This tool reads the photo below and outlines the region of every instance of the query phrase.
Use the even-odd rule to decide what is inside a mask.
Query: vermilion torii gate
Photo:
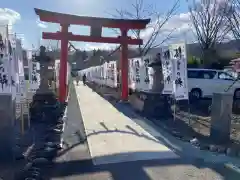
[[[51,32],[42,32],[43,39],[61,40],[61,54],[60,61],[59,84],[59,99],[62,103],[66,100],[67,90],[66,84],[67,80],[67,67],[68,45],[68,41],[80,41],[89,42],[108,43],[112,43],[121,44],[121,59],[120,63],[121,75],[121,96],[122,100],[128,100],[128,45],[138,45],[143,43],[141,39],[133,39],[126,34],[131,29],[145,29],[147,24],[150,22],[150,19],[140,20],[113,19],[107,18],[87,17],[65,14],[43,10],[35,8],[35,11],[41,21],[61,24],[61,32],[49,33]],[[82,35],[75,35],[69,32],[68,33],[68,29],[70,25],[82,25],[91,27],[90,36]],[[113,28],[119,28],[121,32],[121,36],[117,37],[102,37],[102,27]]]

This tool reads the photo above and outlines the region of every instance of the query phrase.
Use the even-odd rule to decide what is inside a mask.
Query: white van
[[[229,73],[225,71],[221,70],[207,69],[193,69],[189,68],[188,71],[188,84],[190,95],[198,99],[205,97],[210,97],[212,96],[214,92],[222,92],[226,91],[233,94],[235,99],[236,98],[240,99],[240,80],[236,82],[236,77],[234,77]]]

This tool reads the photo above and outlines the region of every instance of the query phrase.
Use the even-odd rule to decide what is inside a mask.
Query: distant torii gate
[[[67,68],[68,45],[68,41],[78,41],[91,42],[108,43],[112,43],[121,44],[121,59],[120,63],[121,75],[121,96],[122,100],[128,100],[128,45],[138,45],[143,43],[141,39],[133,39],[127,36],[127,32],[131,29],[145,29],[147,24],[150,22],[150,19],[140,20],[111,19],[109,18],[85,17],[54,12],[37,9],[35,7],[35,12],[39,17],[40,20],[46,22],[57,23],[61,25],[61,32],[50,33],[42,32],[43,39],[61,40],[61,56],[60,61],[59,84],[59,99],[62,103],[66,100],[67,90],[66,86]],[[90,36],[82,35],[75,35],[67,31],[70,25],[82,25],[91,27]],[[117,37],[102,37],[102,27],[113,28],[119,28],[121,32],[121,36]]]

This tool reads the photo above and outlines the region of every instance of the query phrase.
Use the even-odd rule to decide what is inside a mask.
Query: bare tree
[[[174,14],[179,6],[179,1],[181,0],[176,0],[171,9],[167,11],[168,12],[164,14],[157,11],[152,4],[146,5],[145,5],[143,0],[136,0],[135,3],[131,4],[132,10],[118,9],[116,11],[116,15],[111,15],[116,18],[129,19],[146,19],[150,18],[152,20],[151,21],[148,27],[149,33],[143,44],[138,46],[139,55],[146,55],[149,51],[151,48],[155,48],[160,46],[170,38],[172,34],[175,29],[169,32],[167,36],[163,38],[164,39],[160,42],[156,42],[157,38],[161,33],[161,31],[163,27],[170,19]],[[142,34],[145,30],[131,30],[132,33],[135,38],[142,38]]]
[[[229,14],[228,12],[227,17],[229,21],[229,25],[232,33],[235,39],[240,39],[240,0],[231,0],[231,3],[229,3]]]
[[[203,0],[199,2],[200,1],[193,0],[192,3],[189,3],[189,7],[190,15],[193,27],[194,30],[201,49],[202,51],[202,58],[203,62],[205,65],[210,64],[212,60],[216,58],[216,45],[222,42],[230,31],[230,29],[228,25],[228,20],[225,15],[229,12],[229,7],[227,1],[209,0]]]

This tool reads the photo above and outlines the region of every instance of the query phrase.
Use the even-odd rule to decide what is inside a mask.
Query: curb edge
[[[224,166],[225,168],[235,172],[236,174],[237,172],[240,176],[240,167],[238,167],[234,165],[231,163],[225,163]]]

